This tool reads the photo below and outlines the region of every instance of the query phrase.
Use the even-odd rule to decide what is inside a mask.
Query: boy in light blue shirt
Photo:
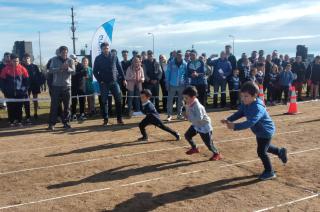
[[[222,160],[222,156],[218,150],[213,143],[212,136],[212,131],[213,129],[211,125],[211,119],[207,114],[203,105],[199,101],[196,97],[197,95],[197,90],[193,87],[187,87],[183,92],[184,99],[186,103],[185,110],[185,117],[193,124],[189,128],[185,134],[185,137],[191,146],[191,149],[186,152],[186,154],[191,155],[200,152],[192,138],[199,133],[203,141],[207,147],[214,155],[209,159],[213,161]]]

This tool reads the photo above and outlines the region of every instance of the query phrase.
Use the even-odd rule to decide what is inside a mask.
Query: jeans
[[[62,121],[64,124],[69,123],[70,119],[70,114],[71,94],[71,88],[69,87],[56,86],[52,86],[51,93],[51,100],[50,113],[49,124],[54,126],[56,123],[57,118],[58,114],[58,110],[60,103],[61,99],[62,100],[63,106],[63,112]]]
[[[183,101],[183,96],[182,94],[185,87],[183,86],[169,86],[168,90],[168,94],[167,107],[168,116],[171,116],[173,112],[173,99],[177,92],[178,97],[177,106],[177,115],[181,115],[182,111]]]
[[[78,98],[79,100],[80,114],[83,114],[85,111],[85,97],[79,97],[77,96],[81,96],[85,95],[85,92],[83,90],[77,89],[79,90],[75,89],[71,92],[73,97],[72,100],[72,115],[76,115],[77,110]]]
[[[192,138],[198,134],[199,133],[203,141],[209,150],[210,151],[214,153],[218,153],[218,151],[214,144],[213,145],[212,135],[212,131],[208,133],[201,133],[196,131],[193,126],[190,126],[186,133],[185,134],[185,138],[189,143],[194,150],[196,147],[196,145]]]
[[[214,92],[213,105],[216,107],[218,104],[218,96],[219,88],[221,88],[221,105],[223,108],[226,104],[226,95],[225,90],[226,92],[226,86],[227,82],[226,79],[222,79],[220,80],[215,80],[214,83]]]
[[[10,123],[14,123],[14,121],[18,121],[20,123],[22,120],[22,110],[23,102],[7,102],[7,104],[8,118]],[[6,97],[7,98],[11,98],[16,99],[18,98],[14,96]]]
[[[110,91],[115,100],[116,109],[117,119],[120,120],[122,119],[122,110],[121,103],[122,97],[120,87],[118,83],[116,82],[111,82],[109,83],[104,83],[100,84],[101,92],[102,116],[104,120],[108,120],[109,116],[108,111],[109,113],[108,101],[108,97]]]
[[[128,90],[128,108],[129,114],[132,109],[133,102],[134,104],[134,108],[136,111],[140,111],[140,101],[139,94],[140,96],[140,91],[138,87],[138,86],[135,85],[133,91]],[[136,96],[134,97],[131,96]]]
[[[206,88],[207,90],[207,84],[199,84],[195,85],[192,86],[195,86],[198,92],[198,98],[200,103],[204,106],[206,105],[207,95]]]
[[[233,107],[237,106],[239,97],[239,91],[230,91],[230,105]]]
[[[283,92],[284,94],[284,103],[286,104],[288,102],[289,92],[289,86],[281,86],[280,89],[280,98],[282,95]]]
[[[258,137],[256,138],[257,142],[257,153],[263,164],[264,168],[266,172],[270,172],[273,171],[273,170],[270,159],[267,153],[271,153],[279,156],[280,150],[279,148],[272,145],[271,142],[271,138],[258,138]]]
[[[153,125],[160,128],[161,129],[165,131],[170,133],[171,134],[176,137],[178,136],[178,133],[173,130],[170,128],[164,125],[161,120],[153,115],[147,115],[139,124],[139,128],[141,133],[144,138],[148,138],[145,128],[145,127],[149,125]]]
[[[165,80],[160,80],[160,85],[162,93],[162,100],[163,112],[166,112],[167,110],[167,101],[168,91],[166,87],[166,83]]]

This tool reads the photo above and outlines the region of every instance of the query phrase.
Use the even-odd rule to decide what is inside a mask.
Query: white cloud
[[[315,34],[317,35],[300,35],[292,36],[274,37],[269,38],[251,39],[236,39],[235,42],[240,43],[246,43],[263,42],[279,41],[284,40],[300,40],[311,39],[320,38],[320,34]]]

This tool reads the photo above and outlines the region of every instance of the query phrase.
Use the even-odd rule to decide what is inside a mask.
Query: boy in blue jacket
[[[175,137],[177,141],[181,139],[179,133],[164,125],[162,121],[161,122],[159,114],[157,111],[155,107],[150,100],[152,96],[151,90],[145,89],[140,93],[140,97],[142,104],[142,111],[146,116],[139,124],[139,128],[141,132],[142,136],[142,137],[137,140],[140,141],[148,141],[148,137],[145,128],[149,125],[153,125],[171,134]]]
[[[275,126],[272,120],[267,112],[265,107],[262,101],[257,97],[259,90],[257,86],[252,82],[246,82],[241,89],[241,97],[242,103],[238,111],[226,119],[221,121],[222,123],[227,125],[228,128],[237,131],[246,129],[251,128],[252,132],[256,135],[257,145],[257,152],[264,166],[264,171],[259,177],[259,179],[263,180],[267,180],[277,177],[272,167],[270,159],[267,153],[271,153],[278,156],[283,163],[287,163],[287,150],[284,148],[280,148],[276,147],[271,144],[272,137],[275,131]],[[246,117],[246,121],[239,123],[232,123],[235,121],[243,117]]]

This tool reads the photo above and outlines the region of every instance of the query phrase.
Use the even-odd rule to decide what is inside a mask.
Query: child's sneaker
[[[166,121],[170,122],[172,120],[172,116],[168,116],[166,120]]]
[[[177,115],[177,120],[180,120],[184,121],[185,119],[186,118],[182,115]]]
[[[199,149],[197,148],[192,148],[185,153],[188,155],[192,155],[193,154],[200,153]]]
[[[287,153],[287,152],[286,148],[281,148],[279,153],[279,157],[283,164],[286,164],[288,160]]]
[[[223,158],[221,154],[219,153],[214,153],[214,155],[208,160],[213,161],[217,161],[222,159]]]
[[[141,141],[145,142],[148,141],[148,137],[142,137],[137,139],[139,140],[137,141],[139,141],[143,142]]]
[[[86,117],[84,113],[81,114],[79,119],[81,120],[79,121],[83,121],[86,120]]]
[[[175,137],[176,137],[176,141],[180,141],[181,139],[181,137],[179,133],[177,133]]]
[[[268,172],[264,171],[259,177],[259,179],[265,181],[266,180],[270,180],[276,178],[276,173],[275,175],[274,171]]]

